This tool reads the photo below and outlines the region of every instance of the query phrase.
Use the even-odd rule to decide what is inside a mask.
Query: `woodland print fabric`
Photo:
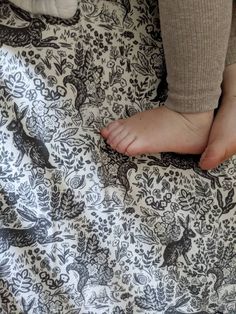
[[[40,17],[32,16],[12,6],[6,1],[1,1],[0,12],[1,25],[0,33],[0,203],[0,313],[23,314],[158,314],[211,314],[215,313],[236,314],[236,158],[231,159],[216,169],[208,172],[198,169],[198,156],[167,154],[129,158],[109,150],[98,131],[111,120],[132,115],[139,111],[162,105],[167,96],[166,72],[156,0],[109,1],[101,0],[80,0],[77,14],[73,19],[65,21],[44,16]]]

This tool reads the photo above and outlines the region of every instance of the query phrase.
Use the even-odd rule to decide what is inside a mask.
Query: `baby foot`
[[[236,97],[232,96],[230,97],[223,97],[222,102],[215,118],[210,134],[208,144],[201,158],[200,163],[200,167],[205,170],[209,170],[216,167],[221,163],[226,160],[232,157],[236,152]]]
[[[111,123],[105,128],[101,130],[101,135],[106,139],[108,144],[115,150],[121,153],[131,156],[142,154],[154,154],[162,152],[172,152],[190,154],[199,154],[203,152],[207,144],[209,134],[213,119],[213,111],[198,113],[181,113],[173,111],[164,106],[158,108],[139,113],[130,118],[123,120],[119,120]]]

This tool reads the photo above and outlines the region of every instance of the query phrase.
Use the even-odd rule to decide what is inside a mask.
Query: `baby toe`
[[[102,131],[100,131],[101,135],[105,138],[108,138],[111,134],[122,127],[122,121],[121,123],[118,119],[118,121],[111,122],[108,126],[100,130]]]
[[[119,153],[125,154],[129,155],[127,153],[127,150],[130,144],[131,145],[135,140],[135,136],[131,134],[128,134],[127,136],[123,138],[117,146],[116,149]]]
[[[199,163],[200,167],[204,170],[209,170],[215,168],[224,161],[228,158],[227,150],[225,146],[222,142],[218,141],[220,142],[213,142],[208,146],[207,147],[202,156]]]
[[[115,135],[117,136],[114,136],[108,139],[107,143],[114,149],[116,149],[119,144],[128,134],[126,130],[121,130],[120,132]]]

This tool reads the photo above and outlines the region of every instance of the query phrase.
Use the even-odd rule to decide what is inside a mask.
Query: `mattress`
[[[113,151],[100,136],[100,129],[113,120],[130,117],[136,113],[163,105],[168,93],[163,46],[161,36],[157,2],[136,0],[128,1],[80,0],[76,15],[71,20],[62,20],[46,16],[34,16],[11,5],[6,1],[2,1],[0,7],[0,253],[0,313],[23,314],[158,314],[182,313],[209,314],[236,314],[236,161],[235,156],[212,171],[203,171],[198,167],[199,156],[166,153],[129,157]]]

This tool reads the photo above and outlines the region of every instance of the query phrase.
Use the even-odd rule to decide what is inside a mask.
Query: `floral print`
[[[0,26],[0,98],[0,313],[59,314],[132,314],[136,313],[159,314],[236,314],[236,200],[235,191],[236,179],[236,161],[234,157],[209,173],[198,168],[198,156],[187,156],[167,153],[151,156],[127,157],[112,151],[101,138],[99,130],[111,120],[128,117],[140,111],[163,105],[168,91],[164,54],[162,43],[157,0],[79,0],[77,13],[73,19],[65,21],[47,16],[33,16],[10,5],[7,1],[1,1],[0,20],[11,34],[10,40]],[[34,36],[22,43],[13,34],[34,24]]]

